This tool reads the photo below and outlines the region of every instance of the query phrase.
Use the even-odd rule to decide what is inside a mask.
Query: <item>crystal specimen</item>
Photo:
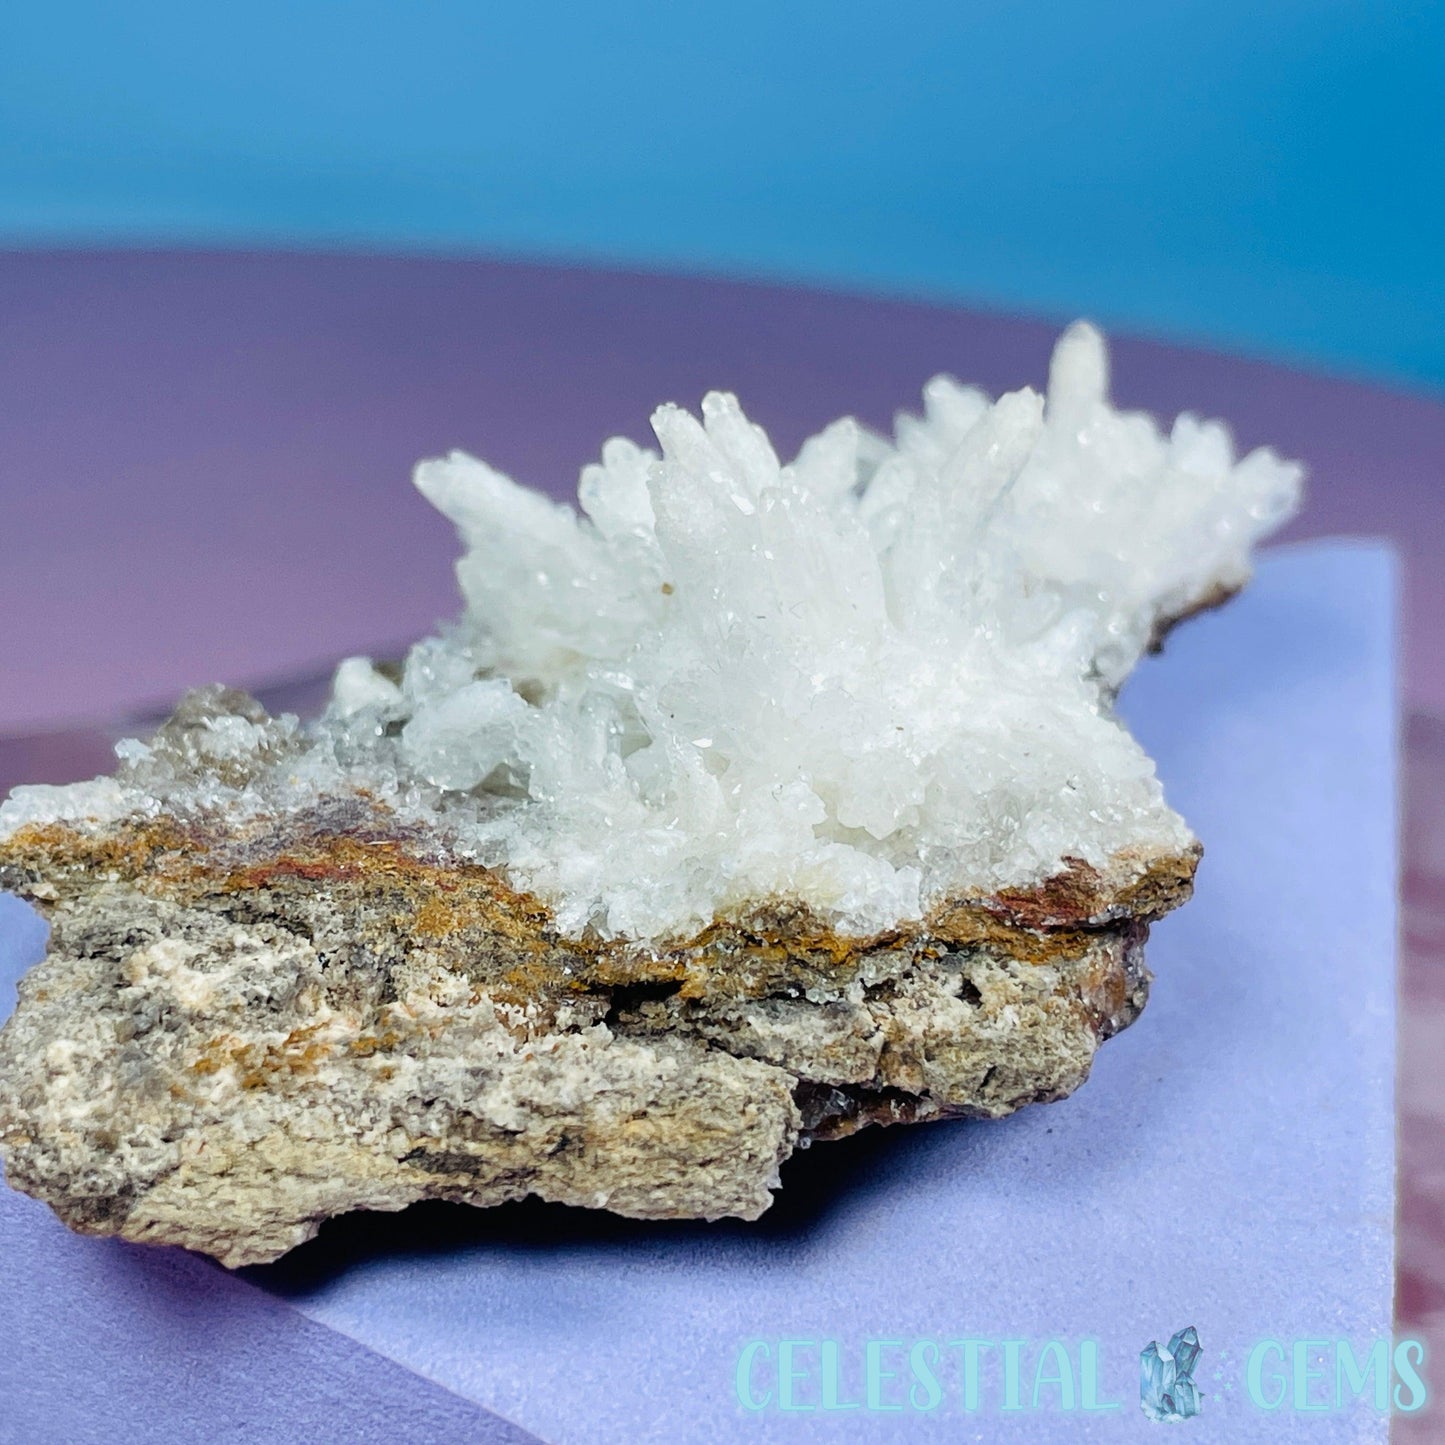
[[[1297,505],[1300,470],[1261,449],[1236,462],[1226,429],[1185,416],[1169,431],[1108,405],[1103,340],[1080,324],[1055,349],[1047,400],[1026,389],[994,400],[940,377],[889,440],[845,419],[810,439],[787,466],[728,394],[706,396],[701,419],[667,405],[652,418],[660,452],[615,438],[581,475],[579,516],[460,454],[418,468],[418,488],[459,527],[464,615],[392,666],[347,659],[322,719],[270,718],[243,694],[203,689],[151,740],[121,743],[116,776],[64,789],[22,788],[0,807],[0,880],[48,912],[53,943],[0,1039],[0,1142],[10,1182],[47,1200],[76,1228],[199,1246],[231,1264],[275,1256],[345,1208],[395,1208],[429,1195],[485,1204],[530,1193],[640,1216],[757,1215],[794,1147],[873,1123],[1000,1113],[1077,1088],[1100,1041],[1133,1020],[1147,993],[1142,947],[1149,922],[1187,898],[1199,847],[1111,706],[1119,684],[1175,621],[1227,597],[1247,580],[1251,546]]]
[[[1192,1326],[1173,1334],[1166,1349],[1161,1351],[1157,1341],[1151,1341],[1141,1353],[1141,1407],[1150,1419],[1157,1422],[1172,1422],[1191,1418],[1200,1412],[1200,1396],[1192,1374],[1202,1352],[1197,1330]]]

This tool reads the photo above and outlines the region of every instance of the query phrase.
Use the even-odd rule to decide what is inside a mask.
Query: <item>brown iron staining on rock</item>
[[[22,827],[0,843],[0,886],[31,900],[51,921],[50,955],[21,982],[19,1010],[0,1035],[0,1147],[9,1183],[46,1201],[76,1230],[202,1249],[231,1266],[271,1259],[311,1236],[326,1217],[351,1209],[397,1209],[427,1196],[486,1206],[530,1194],[641,1218],[757,1216],[769,1205],[781,1162],[796,1148],[874,1124],[1006,1114],[1028,1103],[1064,1097],[1084,1081],[1099,1043],[1135,1019],[1148,994],[1142,947],[1151,921],[1187,898],[1197,855],[1120,858],[1104,873],[1076,862],[1038,887],[942,905],[923,922],[870,938],[841,937],[805,908],[776,902],[682,940],[649,946],[561,935],[543,904],[356,794],[294,816],[262,816],[245,825],[159,817],[102,825],[52,823]]]

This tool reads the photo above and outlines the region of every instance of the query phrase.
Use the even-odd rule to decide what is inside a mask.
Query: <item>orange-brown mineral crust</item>
[[[489,1205],[529,1194],[641,1217],[755,1217],[768,1207],[781,1163],[797,1146],[879,1123],[1006,1114],[1028,1103],[1061,1098],[1083,1083],[1099,1043],[1135,1019],[1148,993],[1142,949],[1149,923],[1187,898],[1198,854],[1119,858],[1105,874],[1075,861],[1036,888],[947,902],[922,922],[864,939],[838,935],[805,908],[774,901],[687,938],[646,945],[562,935],[543,904],[357,793],[297,814],[226,824],[159,817],[104,825],[53,823],[22,827],[0,843],[0,885],[31,900],[51,921],[50,955],[21,982],[19,1010],[0,1035],[0,1144],[9,1183],[48,1202],[74,1229],[199,1248],[232,1266],[271,1259],[311,1236],[325,1218],[350,1209],[397,1209],[426,1196]]]

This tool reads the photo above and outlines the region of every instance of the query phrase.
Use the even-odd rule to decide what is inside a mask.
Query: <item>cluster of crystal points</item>
[[[1090,863],[1190,846],[1190,832],[1165,802],[1152,763],[1112,712],[1113,693],[1161,629],[1245,582],[1251,545],[1295,508],[1301,471],[1263,449],[1236,461],[1226,427],[1182,415],[1166,435],[1149,418],[1110,407],[1103,340],[1081,323],[1057,344],[1046,398],[1026,389],[996,399],[942,376],[926,386],[924,416],[900,415],[891,440],[844,418],[810,439],[786,466],[730,394],[708,394],[700,418],[669,404],[652,417],[660,452],[614,438],[580,477],[581,516],[460,453],[419,466],[417,487],[459,527],[464,616],[414,647],[399,670],[348,659],[325,717],[312,726],[227,719],[203,743],[220,757],[275,753],[274,766],[244,769],[229,794],[222,769],[203,799],[142,742],[123,743],[121,774],[57,797],[23,789],[0,811],[0,833],[32,816],[102,816],[222,805],[233,811],[273,809],[359,785],[406,817],[444,818],[462,850],[549,902],[563,931],[642,939],[682,935],[759,899],[797,899],[845,933],[865,934],[922,917],[933,901],[1041,882],[1071,858]]]
[[[1175,1333],[1163,1349],[1154,1339],[1140,1352],[1141,1371],[1140,1402],[1144,1413],[1155,1422],[1174,1422],[1194,1417],[1200,1413],[1201,1396],[1192,1374],[1203,1352],[1197,1330],[1191,1326]]]

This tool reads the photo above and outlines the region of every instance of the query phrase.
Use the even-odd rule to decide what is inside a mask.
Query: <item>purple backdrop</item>
[[[460,445],[563,497],[607,434],[645,435],[652,406],[669,397],[694,405],[707,387],[733,388],[788,449],[809,429],[847,410],[881,426],[939,369],[996,389],[1043,381],[1052,327],[946,309],[733,283],[440,260],[328,256],[84,253],[0,257],[0,617],[0,732],[162,700],[195,681],[251,682],[408,640],[454,609],[451,531],[408,486],[416,459]],[[1230,419],[1244,444],[1271,442],[1311,464],[1314,493],[1296,535],[1365,531],[1393,537],[1406,559],[1407,677],[1412,697],[1445,712],[1445,654],[1430,644],[1445,616],[1445,583],[1432,563],[1445,514],[1445,405],[1243,361],[1121,338],[1116,349],[1116,393],[1123,402],[1169,413],[1188,407]]]
[[[389,650],[453,611],[450,528],[413,494],[406,478],[416,457],[462,445],[563,496],[606,433],[645,436],[647,412],[663,396],[694,403],[707,386],[732,386],[786,448],[808,428],[849,409],[879,426],[939,368],[998,388],[1042,381],[1053,329],[999,317],[762,286],[452,261],[324,256],[76,253],[0,255],[0,754],[0,775],[64,778],[102,766],[95,736],[30,752],[4,743],[5,733],[164,701],[197,680],[261,681],[305,670],[352,650]],[[1271,442],[1311,464],[1313,494],[1292,536],[1365,531],[1392,537],[1404,560],[1406,691],[1416,713],[1407,736],[1407,1030],[1401,1068],[1403,1157],[1402,1328],[1432,1330],[1445,1351],[1445,1174],[1440,1173],[1438,1115],[1445,1023],[1445,725],[1423,714],[1445,712],[1445,585],[1437,561],[1445,524],[1445,404],[1240,360],[1121,338],[1116,347],[1116,394],[1122,402],[1167,412],[1186,407],[1229,418],[1243,443]],[[45,1317],[45,1294],[24,1305],[26,1321]],[[174,1379],[200,1367],[182,1350]]]

